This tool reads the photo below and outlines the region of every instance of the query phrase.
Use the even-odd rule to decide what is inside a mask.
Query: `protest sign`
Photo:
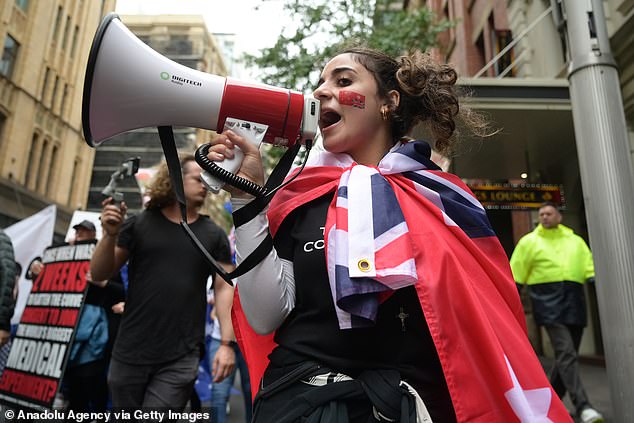
[[[0,401],[12,406],[39,410],[51,408],[62,378],[83,304],[87,285],[86,275],[89,270],[91,256],[95,246],[94,242],[79,242],[74,245],[66,245],[48,248],[44,251],[43,258],[44,268],[35,281],[26,302],[4,371],[0,377]]]

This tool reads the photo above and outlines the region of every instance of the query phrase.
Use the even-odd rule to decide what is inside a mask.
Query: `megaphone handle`
[[[214,192],[218,192],[224,183],[228,183],[237,188],[256,197],[261,197],[267,194],[267,189],[253,182],[238,176],[233,173],[238,169],[242,162],[243,154],[239,148],[235,148],[235,155],[233,159],[225,159],[220,166],[214,162],[208,159],[207,155],[211,144],[202,144],[196,151],[194,156],[196,161],[202,169],[212,175],[206,175],[203,171],[202,178],[204,183]]]
[[[244,154],[238,146],[235,146],[233,151],[234,153],[234,157],[230,159],[226,158],[222,161],[214,164],[219,167],[233,174],[238,170],[243,160]],[[227,181],[223,179],[222,180],[217,178],[205,170],[201,176],[202,179],[207,189],[215,194],[217,194]]]

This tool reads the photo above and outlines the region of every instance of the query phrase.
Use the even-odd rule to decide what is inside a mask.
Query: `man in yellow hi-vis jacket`
[[[603,418],[591,405],[579,376],[577,355],[584,328],[587,322],[583,283],[594,278],[594,268],[592,255],[585,241],[569,228],[561,224],[562,216],[556,206],[551,203],[543,203],[539,210],[539,224],[536,229],[520,239],[513,253],[510,262],[515,281],[519,284],[528,284],[535,322],[545,327],[555,351],[555,363],[550,376],[551,385],[561,398],[568,392],[582,423],[592,423],[603,422]]]

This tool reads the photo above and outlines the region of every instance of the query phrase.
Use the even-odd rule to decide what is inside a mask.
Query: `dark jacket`
[[[13,248],[10,237],[4,231],[0,229],[0,329],[10,331],[10,321],[14,311],[15,302],[13,296],[13,290],[15,282],[15,261]]]

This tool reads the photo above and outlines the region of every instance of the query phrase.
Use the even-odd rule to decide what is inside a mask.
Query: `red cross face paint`
[[[365,96],[361,94],[357,93],[353,91],[341,90],[339,93],[339,103],[342,105],[346,105],[361,109],[365,109]]]

